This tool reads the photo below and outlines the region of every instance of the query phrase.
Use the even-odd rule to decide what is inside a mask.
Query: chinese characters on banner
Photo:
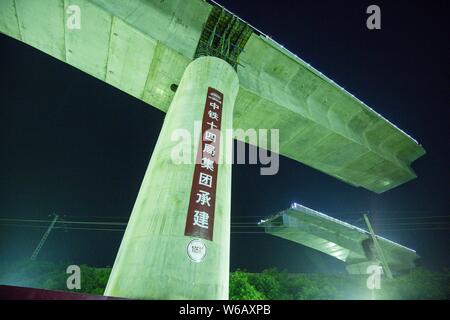
[[[223,94],[212,88],[208,88],[206,103],[203,115],[202,122],[201,138],[197,154],[189,204],[187,218],[185,228],[185,235],[196,237],[212,241],[213,236],[214,218],[219,157],[221,120],[223,100]]]

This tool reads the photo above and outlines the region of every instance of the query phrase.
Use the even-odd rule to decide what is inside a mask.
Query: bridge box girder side
[[[240,88],[235,107],[234,122],[236,128],[249,129],[280,129],[280,154],[305,164],[350,184],[380,193],[417,178],[409,165],[426,152],[417,142],[314,69],[263,35],[254,32],[249,38],[239,58],[237,69],[240,80]],[[213,8],[206,1],[194,0],[141,1],[75,0],[69,2],[81,8],[81,30],[70,30],[65,26],[66,10],[69,4],[67,0],[28,1],[24,0],[2,0],[0,4],[0,32],[26,43],[99,79],[108,83],[165,112],[173,98],[172,84],[178,84],[186,67],[193,59],[206,22]]]

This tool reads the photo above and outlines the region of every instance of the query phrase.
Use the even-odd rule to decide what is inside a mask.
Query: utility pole
[[[379,244],[371,224],[367,215],[368,214],[364,214],[363,216],[367,226],[372,238],[374,246],[378,256],[381,260],[382,265],[384,270],[386,274],[389,279],[393,279],[393,277],[390,269],[388,265],[387,261],[381,248]]]
[[[37,257],[45,242],[53,228],[59,217],[58,215],[54,214],[54,217],[50,225],[42,237],[39,243],[35,249],[30,259],[32,260],[36,260]]]

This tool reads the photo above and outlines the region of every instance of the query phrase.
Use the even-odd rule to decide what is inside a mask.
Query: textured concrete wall
[[[213,57],[203,57],[195,60],[187,67],[171,104],[142,184],[104,295],[134,298],[167,299],[228,299],[230,216],[231,186],[231,164],[221,164],[218,170],[213,241],[203,240],[207,248],[207,254],[202,262],[196,263],[189,258],[187,252],[188,243],[194,238],[184,236],[184,232],[194,169],[194,163],[176,165],[171,158],[171,151],[180,143],[171,139],[172,132],[181,128],[189,131],[196,141],[200,140],[199,131],[194,130],[194,121],[201,121],[203,115],[208,87],[212,87],[224,93],[222,113],[222,131],[232,127],[234,103],[239,89],[238,77],[234,69],[224,61]],[[228,154],[232,152],[232,141],[222,139],[220,154]],[[196,154],[196,143],[192,142],[189,146],[192,154]]]

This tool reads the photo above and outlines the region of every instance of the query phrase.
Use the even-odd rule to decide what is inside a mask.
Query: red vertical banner
[[[213,88],[209,87],[207,93],[205,106],[202,121],[201,136],[199,146],[197,153],[189,204],[185,228],[185,235],[204,239],[212,241],[213,237],[214,219],[216,196],[216,190],[219,165],[220,139],[221,121],[223,101],[223,94],[219,91]]]

